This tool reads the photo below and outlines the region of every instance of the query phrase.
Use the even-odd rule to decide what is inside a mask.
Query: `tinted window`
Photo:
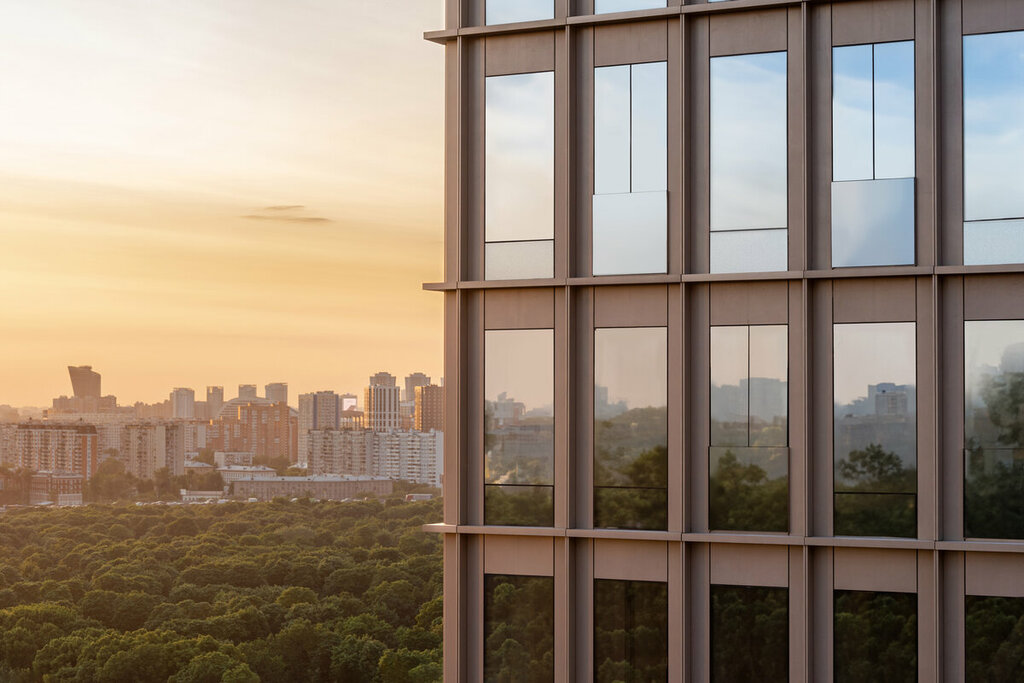
[[[490,524],[531,525],[549,526],[553,524],[553,418],[554,354],[552,330],[493,330],[485,332],[485,403],[484,407],[485,489],[485,523]]]
[[[644,683],[667,680],[668,615],[666,583],[612,580],[594,580],[594,681],[605,682]]]
[[[665,529],[667,524],[667,333],[665,328],[612,328],[595,330],[595,475],[594,509],[595,527]]]
[[[788,590],[783,588],[750,587],[711,585],[711,644],[712,674],[711,679],[714,683],[781,682],[788,681],[789,639],[788,610]]]
[[[540,683],[554,680],[553,642],[554,638],[554,585],[553,578],[499,575],[484,575],[484,678],[488,681],[522,681],[526,683]]]
[[[917,679],[917,596],[912,594],[853,591],[836,591],[834,607],[834,683],[868,683],[872,682],[899,683],[914,683]]]
[[[965,535],[973,537],[1024,539],[1024,320],[970,321],[965,323]]]
[[[838,324],[834,326],[834,429],[835,483],[834,532],[838,535],[898,536],[913,537],[916,533],[916,339],[914,323],[873,323],[869,324]]]
[[[1024,679],[1024,598],[969,596],[965,600],[966,672],[966,683],[1018,683]]]

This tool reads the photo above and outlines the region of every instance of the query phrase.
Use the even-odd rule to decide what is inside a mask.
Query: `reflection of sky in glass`
[[[553,330],[547,329],[532,330],[491,330],[485,332],[485,400],[493,402],[498,399],[499,394],[506,393],[506,399],[523,403],[527,412],[538,409],[544,409],[546,414],[551,414],[553,402],[554,366]]]
[[[711,58],[711,230],[787,227],[787,97],[786,52]]]
[[[626,402],[626,409],[652,407],[663,407],[667,405],[667,333],[665,328],[604,328],[595,330],[595,386],[608,388],[608,403]]]
[[[594,141],[595,171],[594,192],[598,194],[625,193],[630,192],[630,65],[595,68],[595,137]]]
[[[868,397],[868,385],[887,383],[899,385],[916,385],[916,332],[914,323],[860,323],[856,324],[835,324],[834,329],[834,400],[837,405],[848,405],[858,398]]]
[[[666,6],[666,0],[595,0],[595,14],[618,12],[643,9],[662,8]]]
[[[963,50],[964,70],[964,211],[966,220],[1024,217],[1024,175],[1021,171],[1021,161],[1024,157],[1024,31],[964,36]]]
[[[880,44],[874,46],[874,119],[875,123],[874,152],[874,178],[912,178],[915,174],[914,148],[915,144],[914,62],[914,45],[912,41]]]
[[[486,0],[486,21],[487,25],[524,21],[550,19],[554,17],[554,0]]]
[[[664,191],[667,187],[667,66],[665,62],[595,68],[595,194],[653,191]]]
[[[667,62],[656,62],[632,65],[631,70],[632,77],[631,90],[631,128],[632,136],[631,179],[631,192],[662,191],[667,190]]]
[[[833,180],[873,179],[873,133],[872,50],[870,45],[833,47]]]
[[[490,77],[486,78],[486,218],[486,241],[551,239],[553,235],[554,151],[554,72],[535,73]]]

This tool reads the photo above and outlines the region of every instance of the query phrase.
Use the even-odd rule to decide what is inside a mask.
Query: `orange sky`
[[[441,279],[442,219],[442,49],[421,40],[422,31],[442,27],[441,0],[3,0],[0,9],[0,404],[46,406],[55,395],[71,393],[67,364],[90,364],[103,375],[103,390],[124,402],[164,400],[173,386],[223,385],[231,398],[238,383],[289,382],[292,404],[300,392],[322,389],[361,392],[368,375],[382,368],[400,376],[419,369],[437,379],[441,372],[441,296],[420,291],[421,282]]]

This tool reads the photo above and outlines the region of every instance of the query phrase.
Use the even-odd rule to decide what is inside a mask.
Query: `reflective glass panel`
[[[888,683],[913,683],[917,681],[917,596],[913,594],[858,591],[835,591],[834,604],[834,683],[862,683],[880,681]]]
[[[912,178],[915,174],[915,114],[914,43],[910,41],[874,44],[874,178]]]
[[[554,243],[551,239],[542,241],[494,242],[485,244],[485,280],[494,280],[538,278],[553,278],[554,252]]]
[[[554,680],[553,642],[554,638],[554,583],[552,577],[513,576],[509,575],[484,575],[484,680],[489,681],[521,681],[525,683],[542,683]]]
[[[668,638],[667,584],[659,582],[651,582],[598,579],[594,581],[594,680],[600,683],[646,683],[667,680]]]
[[[1021,160],[1024,156],[1024,39],[1024,31],[963,36],[964,137],[964,217],[966,221],[990,219],[1024,218],[1024,175],[1021,171]]]
[[[667,62],[654,62],[631,65],[632,80],[631,107],[632,155],[632,177],[631,192],[663,191],[667,189]]]
[[[1024,262],[1024,220],[991,220],[968,222],[964,224],[964,264],[969,265],[1016,263]]]
[[[490,25],[526,21],[549,19],[554,17],[554,0],[486,0],[486,24]]]
[[[750,414],[750,429],[749,446],[756,447],[783,446],[788,445],[788,328],[784,325],[750,326],[750,372],[749,376]]]
[[[631,146],[630,65],[596,68],[594,72],[595,80],[595,124],[594,145],[595,164],[594,193],[599,194],[630,192]]]
[[[742,230],[723,232],[713,232],[710,236],[710,273],[759,272],[786,271],[788,264],[788,229],[770,229],[768,230]]]
[[[723,446],[710,448],[709,510],[709,527],[713,530],[784,532],[788,530],[788,448],[784,448]]]
[[[835,485],[834,534],[839,535],[886,536],[916,536],[916,386],[916,329],[914,323],[834,324],[834,429]]]
[[[665,528],[667,517],[667,334],[666,328],[609,328],[595,330],[595,444],[594,448],[595,486],[595,525],[605,527],[658,529]]]
[[[764,326],[713,326],[711,330],[711,446],[742,446],[763,447],[787,445],[788,387],[788,331],[785,325]]]
[[[788,224],[787,201],[787,57],[785,52],[711,58],[711,133],[711,227],[712,231],[767,228],[785,228]]]
[[[595,0],[595,14],[599,14],[644,9],[661,8],[666,6],[665,0]]]
[[[485,398],[484,415],[485,485],[501,485],[498,489],[489,489],[485,501],[485,518],[488,524],[512,524],[551,525],[553,521],[548,510],[540,520],[542,507],[534,510],[535,516],[526,519],[522,513],[530,501],[549,500],[537,486],[550,487],[553,483],[553,410],[554,362],[553,331],[549,329],[535,330],[490,330],[485,332],[484,385]],[[522,492],[511,487],[527,486]]]
[[[872,45],[833,47],[833,181],[870,179],[874,177],[873,142],[874,135]]]
[[[553,238],[554,200],[554,72],[486,77],[486,110],[485,241],[545,240]]]
[[[550,485],[541,486],[485,484],[485,524],[492,525],[527,526],[554,526],[554,488]]]
[[[784,588],[711,585],[711,682],[716,683],[783,683],[788,680],[789,641],[788,590]]]
[[[1014,598],[978,596],[967,595],[965,599],[966,672],[965,683],[1019,683],[1024,677],[1024,598]]]
[[[1024,321],[1019,320],[965,321],[965,534],[970,537],[1024,539]]]
[[[893,179],[837,182],[832,183],[832,265],[836,267],[915,264],[915,178]]]
[[[667,269],[667,193],[663,191],[597,195],[593,196],[593,275],[649,273],[664,273]]]

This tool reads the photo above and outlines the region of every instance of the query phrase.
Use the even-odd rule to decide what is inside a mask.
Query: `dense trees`
[[[411,503],[390,500],[385,502],[229,504],[210,506],[90,506],[80,509],[17,509],[0,516],[0,681],[44,681],[56,683],[167,681],[171,683],[285,681],[366,681],[393,683],[436,681],[441,679],[441,566],[439,541],[419,528],[440,517],[438,501]]]

